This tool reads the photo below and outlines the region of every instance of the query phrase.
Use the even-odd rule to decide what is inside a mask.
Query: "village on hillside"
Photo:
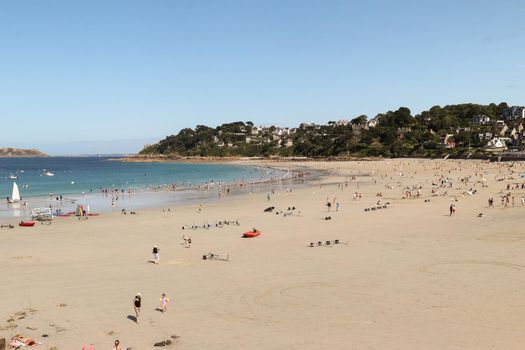
[[[442,107],[436,106],[413,117],[408,108],[402,107],[397,110],[379,114],[371,119],[364,115],[349,119],[330,121],[326,124],[303,123],[296,127],[264,126],[257,126],[252,122],[236,122],[223,124],[215,128],[202,125],[181,130],[178,134],[169,136],[154,145],[146,145],[139,155],[200,156],[250,156],[296,156],[315,157],[338,156],[383,156],[388,157],[411,156],[437,156],[450,153],[489,154],[506,151],[513,152],[525,150],[525,106],[510,106],[503,103],[498,105],[492,104],[487,106],[470,104],[454,105]]]

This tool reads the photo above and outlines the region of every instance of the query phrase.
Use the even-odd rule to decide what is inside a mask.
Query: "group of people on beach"
[[[135,321],[136,323],[140,323],[139,319],[141,311],[142,305],[142,296],[140,292],[137,292],[134,298],[133,299],[133,307],[135,314]],[[156,309],[159,311],[163,313],[167,312],[167,308],[170,301],[171,300],[167,297],[166,293],[162,293],[162,294],[160,298],[160,309]]]
[[[143,303],[142,302],[142,296],[140,292],[137,292],[133,299],[132,304],[134,310],[135,316],[135,321],[138,325],[140,322],[140,316]],[[160,309],[155,309],[163,313],[167,313],[167,308],[170,301],[165,292],[161,294],[160,301]],[[127,348],[122,346],[119,339],[114,341],[114,345],[113,350],[129,350],[132,348]]]

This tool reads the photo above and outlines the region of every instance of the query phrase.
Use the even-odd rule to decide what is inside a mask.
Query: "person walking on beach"
[[[165,313],[167,310],[167,306],[170,300],[167,297],[165,293],[163,293],[160,299],[160,303],[162,312]]]
[[[152,252],[154,261],[155,264],[159,264],[160,260],[159,252],[160,252],[159,248],[155,245],[153,248]]]
[[[133,304],[136,317],[135,319],[137,324],[138,322],[139,324],[139,320],[141,305],[141,293],[137,293],[135,297],[134,298]]]
[[[116,341],[115,339],[114,346],[113,350],[122,350],[122,346],[121,348],[120,343],[118,339]]]

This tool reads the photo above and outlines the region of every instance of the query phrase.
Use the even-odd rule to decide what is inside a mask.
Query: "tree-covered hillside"
[[[487,105],[469,104],[450,105],[445,107],[435,106],[417,115],[412,115],[408,108],[402,107],[394,111],[379,114],[370,120],[365,114],[349,120],[331,121],[323,125],[305,123],[293,128],[286,128],[273,126],[259,127],[250,122],[237,122],[224,124],[214,128],[198,124],[195,129],[187,128],[182,130],[176,135],[169,136],[155,144],[146,146],[139,155],[148,155],[220,157],[231,156],[299,156],[316,157],[339,156],[382,156],[389,157],[412,156],[437,156],[448,153],[473,152],[482,152],[488,137],[497,136],[507,137],[512,129],[512,144],[520,146],[523,135],[520,118],[500,121],[510,107],[505,103]]]

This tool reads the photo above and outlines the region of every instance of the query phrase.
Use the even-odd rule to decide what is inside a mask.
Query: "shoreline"
[[[445,158],[457,160],[472,160],[496,162],[517,161],[525,161],[525,152],[505,152],[496,152],[481,154],[462,153],[458,154],[447,153],[439,156],[425,157],[418,156],[410,157],[387,158],[379,156],[376,157],[372,156],[337,156],[315,157],[298,156],[286,157],[280,157],[276,156],[268,157],[205,157],[188,156],[186,157],[165,155],[136,155],[110,159],[116,161],[142,163],[157,163],[169,162],[192,163],[217,163],[240,162],[265,162],[269,163],[290,162],[334,162],[357,161],[404,160],[402,159],[441,160]]]
[[[152,162],[197,163],[219,163],[242,162],[283,163],[294,162],[319,162],[324,161],[329,162],[352,161],[375,161],[385,159],[381,157],[356,157],[352,156],[346,157],[323,157],[315,158],[299,156],[285,157],[204,157],[199,157],[189,156],[185,157],[177,156],[169,156],[157,155],[153,156],[147,155],[137,155],[118,158],[113,158],[108,160],[127,162],[148,163]]]
[[[0,220],[4,219],[27,218],[30,211],[35,208],[50,207],[54,213],[58,210],[62,213],[73,212],[78,204],[90,205],[95,213],[110,213],[125,209],[130,210],[139,210],[156,209],[171,205],[176,207],[200,202],[207,204],[221,199],[221,195],[225,196],[226,190],[234,196],[242,195],[248,192],[263,192],[274,186],[280,187],[286,185],[297,187],[308,182],[316,180],[325,175],[322,171],[312,171],[306,172],[304,167],[280,167],[257,163],[244,163],[240,165],[248,165],[262,169],[271,169],[280,173],[279,177],[245,179],[228,182],[213,182],[194,184],[190,186],[179,186],[175,189],[169,188],[165,185],[142,189],[134,191],[130,194],[124,193],[120,202],[116,200],[115,205],[102,204],[108,201],[108,194],[105,195],[98,190],[86,194],[76,193],[63,193],[64,200],[56,201],[55,196],[51,197],[46,195],[25,197],[21,203],[6,204],[7,209],[0,209]],[[30,203],[30,207],[23,207],[23,202]],[[239,164],[232,162],[222,164]]]

